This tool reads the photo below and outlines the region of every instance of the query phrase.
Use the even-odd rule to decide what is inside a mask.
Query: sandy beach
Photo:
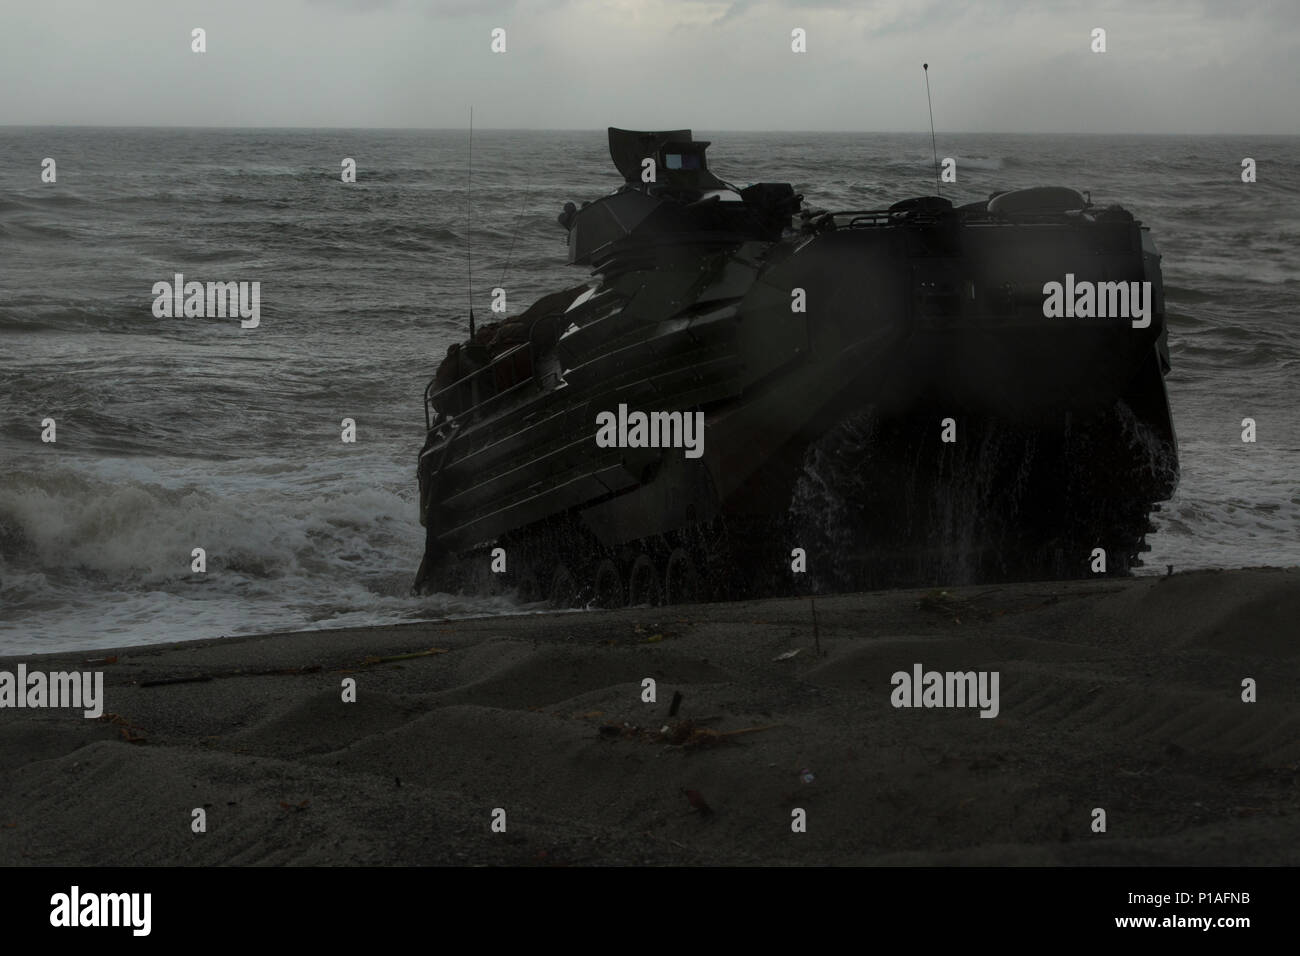
[[[0,708],[0,865],[622,865],[626,864],[1107,865],[1293,865],[1300,862],[1300,576],[1295,569],[1252,569],[1106,581],[883,592],[818,598],[808,599],[529,615],[187,642],[75,654],[0,659],[0,671],[103,671],[103,715],[96,720],[70,708]],[[930,703],[954,704],[953,687],[986,692],[957,706],[894,706],[925,699],[894,676],[971,674],[971,684],[934,684]],[[1254,703],[1242,700],[1245,680],[1254,681]]]

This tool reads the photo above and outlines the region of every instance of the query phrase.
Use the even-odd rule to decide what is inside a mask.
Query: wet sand
[[[828,597],[805,599],[533,615],[177,643],[92,653],[116,662],[89,666],[76,654],[0,659],[0,670],[103,670],[105,715],[91,720],[72,710],[0,709],[0,865],[446,864],[1296,865],[1300,855],[1300,571],[1254,569],[1123,580],[884,592]],[[895,707],[892,674],[925,671],[998,673],[997,715],[981,718],[979,707]],[[1257,702],[1242,702],[1245,678],[1256,681]],[[655,680],[656,701],[643,702],[645,679]],[[806,832],[792,832],[796,809],[804,811]],[[196,808],[206,815],[206,832],[193,832]],[[1094,832],[1096,807],[1105,810],[1105,832]],[[347,680],[355,680],[355,703],[342,700]],[[492,829],[497,809],[504,811],[504,833]]]

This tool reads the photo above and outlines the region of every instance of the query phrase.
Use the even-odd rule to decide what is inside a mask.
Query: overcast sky
[[[1300,0],[804,0],[85,0],[0,0],[0,124],[369,127],[464,127],[472,103],[477,127],[591,129],[604,127],[766,130],[924,131],[928,129],[922,61],[929,61],[936,127],[948,132],[1300,133]],[[191,29],[206,29],[207,53],[191,53]],[[491,53],[491,30],[506,29],[506,53]],[[806,30],[807,53],[791,52],[791,30]],[[1107,53],[1093,53],[1091,31],[1105,28]]]

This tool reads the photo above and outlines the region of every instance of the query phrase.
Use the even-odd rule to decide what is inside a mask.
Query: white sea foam
[[[64,472],[43,475],[20,472],[7,476],[0,498],[0,652],[29,652],[180,640],[277,630],[351,626],[520,610],[508,596],[469,598],[447,595],[411,597],[409,591],[422,546],[413,502],[381,488],[360,486],[312,493],[300,484],[246,478],[243,490],[214,493],[221,481],[208,488],[127,480],[115,485]],[[206,573],[191,571],[191,552],[199,546],[207,553]]]

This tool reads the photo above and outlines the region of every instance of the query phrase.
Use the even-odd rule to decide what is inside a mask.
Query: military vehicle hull
[[[567,606],[673,602],[819,590],[1096,574],[1098,548],[1105,550],[1105,573],[1126,573],[1140,561],[1150,510],[1172,493],[1177,477],[1176,439],[1162,379],[1169,369],[1159,255],[1147,230],[1117,206],[1097,211],[1070,190],[1025,190],[956,209],[932,196],[873,211],[812,214],[772,228],[800,199],[779,191],[701,200],[638,190],[630,179],[624,191],[567,214],[572,261],[595,266],[589,283],[544,298],[514,322],[513,337],[466,344],[426,391],[427,440],[417,468],[427,548],[416,586],[425,590],[517,588],[522,598]],[[661,157],[678,134],[644,134]]]

